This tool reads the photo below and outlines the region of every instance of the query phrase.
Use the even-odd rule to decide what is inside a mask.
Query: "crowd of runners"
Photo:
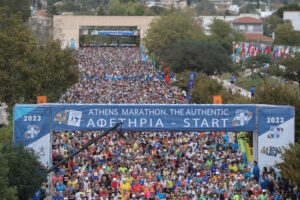
[[[54,171],[52,182],[54,192],[53,199],[99,200],[158,199],[199,200],[206,199],[251,199],[256,200],[277,199],[296,199],[295,188],[289,187],[289,181],[281,178],[279,174],[272,168],[266,168],[260,169],[256,162],[248,163],[241,152],[231,145],[232,141],[220,133],[180,132],[130,132],[125,133],[128,139],[120,138],[117,133],[113,133],[101,139]],[[125,103],[144,104],[179,104],[188,103],[185,92],[160,79],[158,73],[147,63],[142,61],[142,57],[139,48],[95,48],[88,47],[79,49],[77,55],[82,76],[80,81],[71,88],[61,97],[60,102],[71,103],[114,103],[121,104]],[[54,163],[66,157],[80,148],[88,141],[102,133],[95,131],[88,131],[84,132],[53,132],[53,150],[52,154]]]

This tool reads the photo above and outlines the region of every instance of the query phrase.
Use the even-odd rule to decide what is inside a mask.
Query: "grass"
[[[236,80],[236,85],[247,90],[251,90],[250,89],[253,85],[256,88],[261,86],[264,85],[264,79],[263,79],[258,76],[254,76],[253,78],[250,76],[246,76],[248,77],[241,77]],[[278,80],[270,77],[266,77],[268,78],[265,78],[266,83],[273,85],[278,84]]]
[[[230,80],[230,79],[232,75],[232,73],[224,73],[223,75],[222,73],[222,78],[220,79],[225,80]],[[245,74],[242,72],[237,73],[239,74],[239,77],[241,77]],[[235,76],[237,80],[238,77]]]

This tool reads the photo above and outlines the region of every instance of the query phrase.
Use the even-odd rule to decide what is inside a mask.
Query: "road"
[[[218,78],[216,78],[219,83],[223,82],[223,87],[226,89],[231,89],[233,93],[238,93],[243,96],[250,98],[251,98],[251,93],[248,91],[244,89],[233,84],[233,86],[229,81],[225,80],[221,80]]]

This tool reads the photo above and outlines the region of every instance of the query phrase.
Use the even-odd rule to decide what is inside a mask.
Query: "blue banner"
[[[53,131],[59,131],[66,130],[70,131],[83,130],[105,130],[115,125],[116,123],[123,122],[123,130],[126,131],[207,131],[211,130],[218,131],[232,130],[231,131],[255,130],[255,106],[227,106],[197,105],[52,105],[52,117]]]
[[[295,109],[289,106],[247,105],[223,105],[225,104],[211,105],[173,104],[97,104],[49,104],[27,105],[17,104],[14,108],[14,143],[24,143],[27,148],[38,154],[43,164],[47,166],[51,161],[51,140],[50,133],[53,131],[75,131],[106,130],[118,123],[123,121],[123,131],[195,131],[199,132],[204,131],[230,131],[234,132],[245,131],[258,131],[258,143],[254,140],[254,156],[258,155],[258,161],[260,166],[272,165],[280,159],[278,151],[281,147],[294,142]]]
[[[93,33],[95,34],[93,35],[111,35],[126,36],[131,36],[135,35],[135,31],[99,31],[95,30]]]
[[[259,109],[258,114],[259,121],[258,122],[258,162],[260,166],[274,166],[276,162],[280,160],[279,150],[283,147],[287,147],[289,143],[294,143],[294,137],[295,115],[295,111],[293,107],[287,106],[278,106],[276,107],[263,107]]]
[[[27,146],[28,145],[32,143],[50,133],[50,125],[51,121],[50,112],[49,106],[45,106],[31,105],[32,106],[16,107],[15,106],[14,113],[14,142],[17,143],[22,143]]]
[[[194,87],[193,84],[196,77],[196,72],[190,72],[190,75],[188,89],[188,93],[187,97],[191,102],[191,91],[193,88]]]

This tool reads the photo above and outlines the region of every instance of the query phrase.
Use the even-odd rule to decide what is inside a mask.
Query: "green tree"
[[[220,83],[216,80],[211,78],[206,75],[199,73],[198,73],[195,80],[194,87],[192,91],[192,99],[194,103],[201,104],[212,104],[213,102],[213,96],[219,95],[222,96],[222,103],[229,104],[250,103],[250,101],[248,98],[241,96],[237,93],[233,94],[231,90],[225,90],[223,87],[222,83]]]
[[[298,84],[300,88],[300,68],[299,70],[300,62],[300,55],[298,54],[297,53],[295,57],[286,58],[279,60],[279,63],[285,67],[285,69],[283,70],[279,68],[279,65],[275,66],[274,66],[271,68],[273,75],[283,78],[290,81],[294,81],[298,83]]]
[[[31,1],[29,0],[0,0],[0,7],[8,7],[8,10],[4,11],[9,15],[15,14],[19,12],[20,12],[22,20],[25,22],[26,20],[27,22],[31,14],[30,5],[31,7]]]
[[[213,37],[215,37],[223,39],[230,37],[233,32],[233,28],[232,30],[231,25],[223,20],[215,18],[214,18],[212,22],[209,26],[209,29]]]
[[[156,6],[152,6],[154,7],[151,7],[147,9],[146,10],[146,15],[151,16],[160,16],[169,14],[169,9],[164,7]]]
[[[218,74],[222,72],[232,72],[231,65],[232,63],[230,57],[226,53],[222,46],[215,43],[208,42],[204,41],[184,40],[177,43],[166,49],[161,55],[163,60],[167,62],[173,71],[177,72],[181,72],[187,69],[192,71],[201,72],[210,75],[217,73]]]
[[[212,23],[209,25],[209,29],[211,33],[211,35],[209,38],[210,41],[214,41],[222,45],[229,55],[233,54],[232,53],[232,42],[235,41],[244,41],[244,36],[240,33],[236,31],[231,27],[229,23],[225,22],[225,21],[220,19],[214,18]]]
[[[197,15],[215,15],[216,13],[215,5],[211,2],[208,0],[201,0],[200,2],[196,4],[195,10]]]
[[[0,174],[0,179],[8,181],[9,187],[6,187],[6,190],[9,190],[10,195],[14,200],[15,194],[15,187],[17,190],[17,195],[18,199],[23,200],[28,200],[38,190],[42,183],[45,179],[47,174],[46,171],[38,160],[37,156],[32,153],[28,151],[22,146],[15,146],[9,143],[3,144],[5,143],[0,143],[0,159],[2,160],[1,165],[7,173],[3,174],[1,170],[2,177]]]
[[[34,38],[18,16],[7,17],[5,14],[5,9],[0,10],[0,25],[2,28],[0,31],[0,101],[5,102],[9,105],[12,105],[18,102],[35,103],[37,95],[47,95],[49,102],[58,100],[59,95],[78,80],[78,70],[73,67],[76,63],[75,58],[71,55],[71,51],[69,49],[61,50],[59,42],[48,42],[46,46],[38,46]]]
[[[265,18],[264,21],[264,35],[271,36],[272,36],[272,33],[275,32],[276,29],[278,25],[282,24],[286,24],[289,22],[285,20],[284,20],[277,15],[274,14],[270,16]]]
[[[145,13],[145,6],[142,4],[135,3],[131,2],[130,2],[126,4],[126,15],[133,16],[143,16]]]
[[[296,141],[300,143],[300,99],[299,94],[293,85],[294,84],[287,83],[283,85],[278,85],[266,84],[260,88],[256,88],[255,93],[255,95],[253,99],[253,103],[262,104],[283,105],[287,105],[294,106],[295,108],[295,133]]]
[[[297,191],[300,192],[300,144],[297,144],[297,143],[293,145],[291,143],[288,148],[283,148],[283,151],[280,153],[281,155],[282,162],[276,164],[276,167],[281,170],[281,175],[285,178],[289,180],[292,186],[297,187]]]
[[[96,13],[98,16],[105,15],[105,13],[104,9],[102,5],[100,5],[97,9]]]
[[[126,9],[127,9],[125,4],[122,4],[119,0],[115,0],[111,2],[108,10],[108,15],[115,16],[126,15]]]
[[[273,62],[271,56],[267,54],[259,54],[255,56],[251,56],[246,59],[244,63],[244,67],[251,70],[252,74],[252,77],[254,77],[254,72],[259,76],[262,78],[265,78],[267,74],[266,75],[266,70],[264,67],[267,63],[270,67],[271,66]]]
[[[295,46],[300,45],[300,31],[296,31],[294,30],[292,25],[290,24],[279,24],[275,30],[275,39],[274,43],[276,44],[283,45],[290,45]]]
[[[65,12],[76,12],[81,10],[80,5],[75,3],[75,2],[74,2],[69,1],[65,2],[62,4],[57,5],[56,8],[60,13]]]
[[[171,14],[157,18],[150,24],[150,28],[148,29],[146,37],[144,38],[145,44],[150,54],[155,52],[155,55],[159,55],[165,47],[169,47],[169,46],[182,40],[189,39],[200,39],[205,37],[203,32],[201,28],[195,25],[193,20],[191,17],[179,12],[173,12]]]
[[[244,6],[240,8],[240,13],[255,13],[256,11],[256,5],[252,4],[253,3],[249,3]]]
[[[220,84],[217,80],[213,79],[206,75],[202,73],[197,73],[196,78],[194,82],[194,87],[192,90],[192,97],[193,103],[204,104],[212,104],[213,102],[213,96],[217,95],[221,95],[222,97],[223,103],[229,104],[236,103],[234,104],[241,103],[249,103],[252,101],[251,100],[238,94],[234,94],[229,90],[225,90],[223,87],[221,81]],[[186,91],[188,90],[189,78],[190,71],[188,70],[183,71],[183,72],[176,75],[177,79],[177,80],[174,84],[182,89]]]
[[[286,11],[300,11],[300,7],[298,3],[292,3],[286,6],[284,6],[278,9],[275,13],[275,14],[281,18],[283,18],[283,12]]]
[[[9,180],[7,175],[9,172],[8,162],[5,158],[5,157],[1,152],[0,155],[0,164],[1,162],[0,169],[0,180],[1,188],[0,186],[1,199],[6,199],[15,200],[19,199],[17,197],[17,187],[15,186],[10,186],[9,184]]]

